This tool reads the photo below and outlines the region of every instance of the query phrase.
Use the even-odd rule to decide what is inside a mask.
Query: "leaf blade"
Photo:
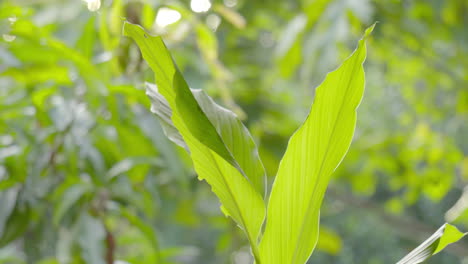
[[[225,209],[229,214],[247,234],[255,257],[258,258],[257,241],[265,215],[265,206],[260,190],[256,189],[251,180],[257,176],[250,174],[247,166],[242,167],[234,158],[232,153],[237,151],[224,142],[226,138],[218,132],[228,128],[220,124],[221,120],[211,120],[206,115],[185,81],[173,62],[169,52],[160,37],[149,36],[141,27],[125,22],[124,33],[136,41],[145,59],[153,70],[156,76],[157,91],[153,86],[147,86],[149,95],[160,94],[167,100],[167,105],[171,110],[171,125],[178,130],[189,150],[197,173],[200,179],[204,179],[209,183]],[[210,108],[219,110],[208,99],[203,105],[204,109]],[[155,100],[155,96],[150,96],[154,109],[161,100]],[[244,133],[237,136],[246,138],[248,142],[250,135]],[[230,115],[228,120],[232,121],[234,116]],[[218,125],[218,131],[214,124]]]
[[[398,260],[397,264],[417,264],[422,262],[426,260],[432,256],[438,253],[451,243],[454,243],[463,238],[467,233],[462,233],[454,226],[446,223],[439,228],[434,234],[422,243],[416,248],[399,261]]]
[[[361,101],[364,89],[364,71],[362,65],[366,56],[365,38],[372,32],[374,26],[371,26],[360,41],[357,49],[338,69],[328,74],[324,81],[316,90],[316,96],[310,113],[305,122],[290,139],[286,152],[281,161],[269,200],[265,233],[260,245],[261,259],[266,263],[277,264],[294,263],[305,263],[315,247],[318,237],[320,206],[327,187],[330,176],[344,157],[350,145],[356,122],[356,110]]]

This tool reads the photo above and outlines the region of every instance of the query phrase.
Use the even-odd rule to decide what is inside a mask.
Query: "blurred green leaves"
[[[7,215],[8,220],[4,223],[3,230],[0,236],[0,247],[3,247],[23,234],[27,230],[31,215],[31,209],[26,204],[21,206],[16,206],[9,216]]]

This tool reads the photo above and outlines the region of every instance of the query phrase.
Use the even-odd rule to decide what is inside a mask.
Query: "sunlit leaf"
[[[88,20],[88,21],[83,28],[82,33],[76,44],[76,47],[83,55],[84,56],[88,58],[92,58],[94,45],[95,45],[96,38],[95,29],[95,24],[96,16],[91,16]]]
[[[365,38],[373,31],[373,26],[366,31],[364,38],[360,41],[357,49],[338,69],[328,74],[325,80],[316,90],[316,94],[310,114],[304,123],[290,139],[286,152],[280,164],[269,201],[265,233],[260,245],[262,262],[270,264],[305,263],[311,254],[316,245],[319,233],[319,223],[320,207],[331,175],[345,155],[350,145],[354,132],[356,121],[356,109],[361,101],[364,89],[364,72],[363,65],[366,55]]]
[[[248,175],[251,182],[256,189],[263,195],[265,192],[265,174],[263,166],[260,160],[256,146],[247,129],[233,112],[216,104],[211,97],[201,90],[191,90],[203,111],[214,125],[217,131],[230,151],[245,173]]]
[[[57,87],[55,86],[51,86],[53,87],[44,88],[33,92],[32,95],[32,101],[37,108],[43,111],[46,105],[46,99],[55,94],[57,91]]]
[[[396,264],[417,264],[422,262],[434,255],[438,253],[450,244],[456,242],[462,238],[468,233],[463,233],[459,231],[456,227],[449,224],[444,224],[430,237],[420,245],[403,258]]]
[[[218,105],[205,93],[201,90],[192,89],[191,92],[204,113],[215,127],[223,142],[232,154],[246,175],[251,175],[254,177],[248,177],[254,186],[260,193],[264,194],[265,176],[264,168],[259,158],[256,146],[247,129],[237,117],[234,113]],[[147,93],[153,101],[152,107],[152,111],[157,114],[165,130],[166,135],[174,142],[180,146],[186,148],[185,142],[177,129],[171,120],[172,112],[167,102],[162,95],[158,93],[156,85],[147,84]]]
[[[247,131],[232,113],[216,105],[206,96],[197,93],[193,94],[173,62],[170,54],[160,37],[149,36],[141,27],[125,22],[124,33],[136,41],[145,59],[155,73],[156,77],[157,90],[149,88],[148,93],[152,99],[154,94],[161,94],[166,100],[172,112],[171,119],[174,126],[179,132],[189,149],[196,170],[200,179],[205,179],[210,185],[219,198],[223,206],[223,211],[231,216],[246,233],[252,247],[254,255],[258,258],[257,241],[265,214],[265,206],[262,198],[264,189],[263,184],[264,173],[254,144]],[[160,100],[155,100],[153,104],[159,104]],[[263,183],[260,187],[258,183]]]
[[[56,65],[46,65],[48,66],[40,65],[42,66],[30,67],[14,68],[10,68],[3,72],[0,76],[9,76],[20,82],[30,85],[33,84],[51,82],[55,82],[56,84],[67,85],[71,84],[69,73],[67,68]]]

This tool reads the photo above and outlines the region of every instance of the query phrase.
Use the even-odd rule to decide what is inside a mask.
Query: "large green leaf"
[[[153,103],[152,109],[158,114],[158,109],[165,107],[165,127],[173,126],[182,137],[190,152],[196,170],[200,179],[205,179],[211,186],[213,191],[219,198],[223,206],[223,211],[232,217],[246,233],[252,247],[254,256],[258,259],[257,241],[265,215],[265,206],[263,199],[265,174],[252,139],[245,128],[232,112],[221,108],[205,95],[198,92],[192,93],[187,84],[173,62],[169,52],[160,37],[153,37],[146,33],[141,27],[125,22],[124,33],[134,39],[140,48],[143,56],[155,73],[157,87],[148,85],[148,93]],[[159,100],[158,94],[162,95],[166,101]],[[167,120],[167,114],[171,114],[171,120]]]
[[[169,105],[174,113],[172,116],[173,121],[176,127],[178,122],[185,126],[195,139],[211,149],[220,156],[235,167],[240,169],[233,157],[222,141],[215,128],[201,110],[189,88],[182,76],[174,64],[171,56],[161,38],[151,36],[140,27],[126,22],[124,26],[124,34],[134,39],[137,43],[141,51],[144,58],[154,72],[159,92],[167,100]]]
[[[422,262],[434,255],[438,253],[450,244],[456,242],[468,234],[460,232],[457,228],[449,224],[444,224],[430,237],[420,245],[403,258],[396,264],[417,264]]]
[[[265,233],[260,245],[262,263],[275,264],[296,264],[305,263],[315,247],[318,238],[320,207],[331,175],[343,158],[349,147],[353,136],[356,122],[356,110],[362,98],[364,89],[364,72],[363,65],[366,55],[365,38],[373,31],[373,26],[367,30],[363,39],[359,41],[358,48],[338,69],[328,74],[325,80],[316,90],[316,95],[309,115],[305,122],[295,133],[291,138],[284,156],[280,164],[269,201]]]
[[[253,175],[248,179],[261,194],[265,194],[265,180],[266,180],[264,168],[259,156],[257,148],[248,130],[237,117],[233,112],[216,104],[205,92],[199,89],[190,89],[191,92],[204,113],[215,127],[217,132],[221,137],[225,145],[243,170],[239,172],[244,172],[248,175]],[[177,129],[171,119],[172,111],[166,99],[159,93],[156,85],[148,83],[146,85],[147,93],[152,101],[152,110],[158,117],[168,138],[176,144],[189,150],[182,136]]]

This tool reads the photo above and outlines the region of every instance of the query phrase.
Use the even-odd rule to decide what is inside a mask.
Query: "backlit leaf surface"
[[[152,109],[158,114],[157,109],[161,109],[158,93],[163,96],[170,110],[162,111],[166,114],[171,113],[172,125],[165,117],[167,127],[173,126],[178,131],[189,150],[196,170],[200,179],[205,179],[219,198],[223,206],[223,211],[231,216],[246,233],[250,242],[254,255],[258,261],[257,241],[265,215],[265,205],[263,201],[264,186],[263,186],[265,174],[252,139],[245,128],[234,114],[218,106],[208,97],[200,92],[192,93],[187,84],[173,62],[169,52],[160,37],[154,37],[147,34],[141,27],[125,22],[124,33],[134,39],[140,48],[143,56],[155,73],[157,87],[148,85],[148,93],[153,103]]]
[[[275,264],[292,264],[305,263],[310,256],[317,242],[319,231],[319,223],[320,207],[331,175],[345,155],[350,145],[354,132],[356,121],[356,110],[362,98],[364,89],[364,72],[363,65],[366,55],[365,38],[372,32],[373,26],[367,30],[363,39],[359,41],[358,48],[338,69],[328,74],[325,80],[316,90],[316,94],[312,108],[306,121],[295,133],[291,138],[284,156],[280,164],[272,190],[268,206],[266,230],[260,245],[262,263]]]

